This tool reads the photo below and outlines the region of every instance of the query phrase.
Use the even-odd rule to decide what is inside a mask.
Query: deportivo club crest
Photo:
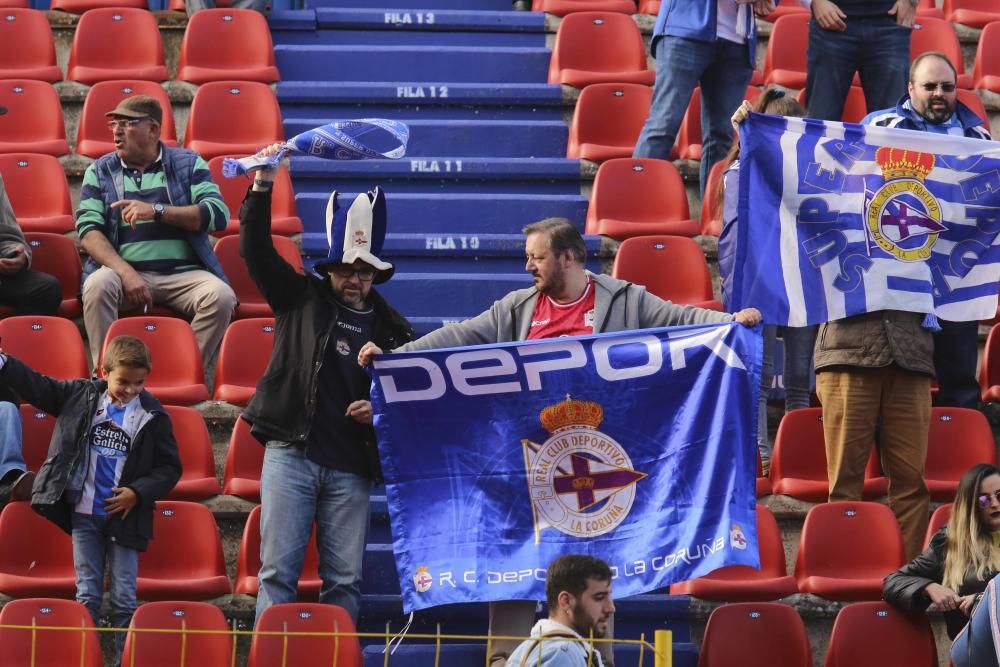
[[[935,155],[895,148],[881,147],[876,152],[876,161],[883,173],[884,183],[874,194],[866,190],[866,202],[865,217],[867,237],[879,247],[902,261],[911,262],[923,261],[930,257],[932,248],[940,233],[948,229],[941,223],[942,215],[940,204],[924,185],[925,178],[934,167]]]
[[[631,460],[622,446],[597,428],[603,420],[603,408],[599,403],[573,400],[567,395],[566,400],[543,409],[540,414],[540,422],[552,436],[541,444],[522,439],[529,492],[533,511],[536,544],[543,529],[554,528],[566,534],[583,538],[591,538],[613,531],[628,515],[634,502],[636,482],[646,477],[646,473],[633,470]]]

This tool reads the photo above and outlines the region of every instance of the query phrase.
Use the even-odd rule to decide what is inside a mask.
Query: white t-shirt
[[[752,11],[752,5],[748,5],[731,0],[717,0],[717,38],[741,44],[745,42],[745,11]]]

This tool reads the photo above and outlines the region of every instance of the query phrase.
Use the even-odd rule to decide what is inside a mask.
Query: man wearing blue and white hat
[[[277,168],[255,171],[256,178],[240,210],[240,245],[250,273],[276,315],[275,341],[271,359],[243,416],[252,426],[253,435],[266,446],[261,482],[261,566],[257,607],[257,617],[271,604],[294,602],[307,542],[315,519],[322,585],[319,601],[343,606],[356,621],[360,604],[361,568],[368,517],[371,483],[381,479],[369,397],[370,377],[355,363],[361,347],[368,340],[382,341],[385,348],[394,348],[412,339],[411,326],[371,288],[391,278],[394,266],[379,259],[386,223],[384,198],[380,189],[358,196],[346,211],[337,205],[337,193],[332,193],[327,211],[328,256],[314,267],[322,277],[299,274],[275,252],[270,234],[271,187]],[[276,155],[282,148],[278,143],[263,152]]]

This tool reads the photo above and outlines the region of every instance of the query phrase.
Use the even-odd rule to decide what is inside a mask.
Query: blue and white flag
[[[755,516],[756,414],[762,340],[759,331],[732,324],[683,327],[386,355],[374,360],[372,399],[403,600],[406,611],[455,602],[545,598],[545,570],[551,560],[564,553],[586,553],[605,559],[613,568],[615,597],[630,596],[703,575],[726,565],[759,566]]]
[[[997,235],[1000,230],[1000,143],[924,132],[753,114],[741,127],[739,224],[733,279],[734,308],[758,307],[767,323],[796,326],[826,322],[861,313],[890,309],[932,314],[949,321],[974,321],[995,316],[1000,264]]]

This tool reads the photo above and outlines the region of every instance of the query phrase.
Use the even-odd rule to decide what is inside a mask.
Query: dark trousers
[[[978,321],[954,322],[939,320],[941,331],[934,334],[934,363],[939,389],[936,403],[943,406],[977,409],[980,397],[980,388],[977,375],[978,351]]]
[[[58,280],[49,274],[28,270],[12,275],[0,275],[0,304],[12,308],[17,315],[55,315],[62,300],[62,290]]]

